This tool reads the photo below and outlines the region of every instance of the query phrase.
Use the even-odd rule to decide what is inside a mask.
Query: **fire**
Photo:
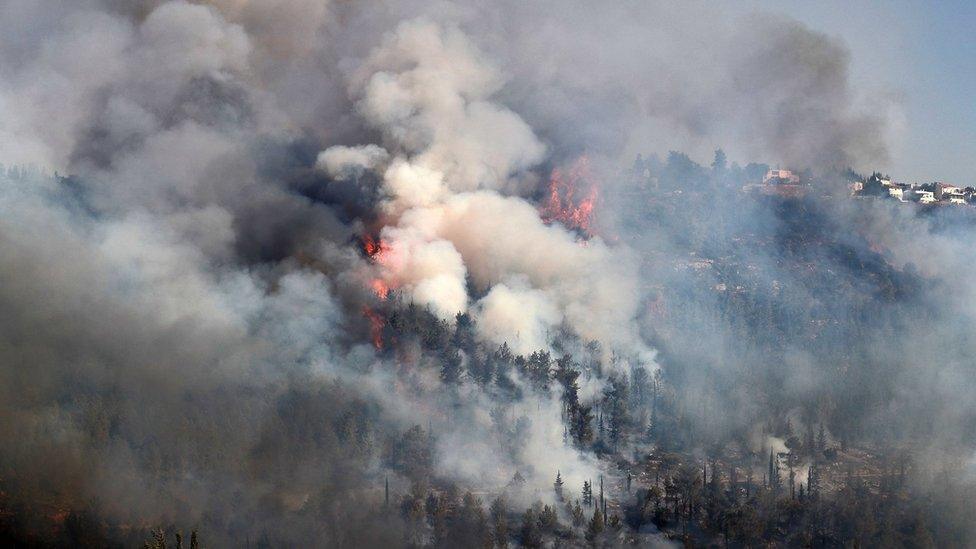
[[[382,332],[386,322],[384,317],[368,306],[363,306],[363,315],[368,319],[370,326],[370,333],[372,342],[375,348],[379,350],[383,348]]]
[[[383,279],[378,278],[371,280],[370,285],[371,289],[376,296],[382,300],[386,300],[388,296],[391,289],[389,285]]]
[[[362,237],[362,250],[371,261],[382,266],[389,258],[389,248],[388,244],[368,234]],[[381,277],[376,277],[370,279],[367,285],[374,295],[383,300],[387,299],[391,290],[396,287],[387,280]]]
[[[385,316],[368,306],[363,306],[363,314],[369,322],[371,339],[374,347],[379,350],[383,348],[383,329],[386,323]],[[362,237],[362,250],[372,262],[382,265],[385,252],[389,251],[389,246],[380,239],[367,234]],[[366,286],[381,300],[386,300],[393,287],[388,281],[380,277],[370,278]]]
[[[559,222],[568,228],[579,231],[586,236],[591,236],[593,214],[598,197],[598,186],[593,182],[586,157],[582,157],[573,164],[565,176],[560,168],[554,169],[551,174],[547,199],[541,209],[541,216],[546,223]],[[579,190],[587,187],[584,197],[578,198],[577,194]]]
[[[386,249],[385,245],[381,239],[377,239],[370,235],[365,235],[363,238],[363,250],[368,257],[372,258]]]

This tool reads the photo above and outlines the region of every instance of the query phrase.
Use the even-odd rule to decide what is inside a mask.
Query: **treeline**
[[[524,398],[526,390],[543,396],[557,391],[562,401],[562,412],[567,440],[581,450],[591,449],[599,453],[614,452],[625,438],[635,433],[647,433],[651,423],[660,379],[655,380],[643,363],[622,360],[607,367],[601,365],[599,344],[575,345],[583,350],[580,358],[564,351],[557,356],[546,350],[538,350],[528,355],[514,354],[506,343],[496,347],[477,338],[474,318],[465,313],[458,314],[453,324],[440,320],[428,310],[413,303],[400,304],[394,296],[384,323],[383,336],[388,354],[393,357],[402,346],[419,345],[427,362],[424,366],[438,369],[440,378],[448,387],[463,383],[475,384],[501,402],[512,402]],[[585,401],[580,398],[580,377],[598,380],[606,388],[596,398]]]
[[[897,268],[826,201],[749,196],[736,190],[765,173],[766,165],[730,166],[719,152],[709,168],[675,152],[665,160],[641,159],[633,168],[619,231],[626,235],[664,234],[670,238],[630,240],[648,259],[641,274],[651,291],[641,320],[643,334],[657,350],[658,371],[621,356],[605,366],[600,346],[557,333],[550,349],[523,354],[477,339],[474,318],[464,313],[447,323],[422,307],[390,297],[374,312],[382,322],[380,356],[401,368],[404,379],[417,370],[437,373],[443,394],[459,394],[461,386],[476,387],[501,407],[540,396],[561,398],[564,444],[601,458],[616,478],[571,486],[552,470],[553,489],[527,508],[518,471],[507,487],[460,486],[437,476],[436,433],[432,426],[399,427],[386,422],[381,405],[359,395],[355,387],[299,372],[270,392],[260,385],[195,389],[177,396],[187,411],[170,433],[146,432],[118,388],[76,391],[61,398],[55,414],[69,415],[97,453],[125,448],[146,482],[146,501],[182,502],[202,538],[255,547],[296,546],[313,539],[328,546],[486,547],[611,545],[640,542],[658,530],[692,545],[841,547],[856,546],[900,547],[965,546],[972,538],[973,501],[959,475],[925,476],[928,465],[908,447],[938,432],[925,399],[913,400],[903,386],[915,358],[904,335],[920,325],[944,326],[933,283],[910,267]],[[175,543],[172,524],[160,540],[148,527],[106,522],[103,501],[56,501],[56,490],[26,484],[31,464],[0,462],[0,542],[16,546],[100,546]],[[235,479],[259,479],[257,492],[222,487],[214,494],[184,494],[180,481],[202,471],[233,486]],[[780,439],[786,451],[771,452],[767,438]],[[206,513],[207,508],[233,508],[233,513]],[[515,435],[509,445],[525,444]]]
[[[949,367],[969,354],[946,304],[947,290],[939,280],[924,278],[912,264],[894,267],[885,249],[873,241],[869,219],[889,215],[879,206],[841,199],[849,173],[802,174],[818,192],[791,198],[741,193],[742,185],[758,182],[763,166],[753,166],[754,174],[727,167],[719,151],[711,168],[701,166],[675,152],[664,161],[639,159],[619,207],[626,213],[618,232],[625,235],[664,235],[668,238],[634,238],[628,242],[646,252],[645,276],[652,291],[646,332],[659,352],[663,383],[652,430],[654,448],[689,466],[684,479],[672,471],[672,495],[683,504],[637,502],[645,523],[658,513],[656,524],[672,533],[695,529],[698,543],[721,543],[726,526],[730,542],[751,545],[759,541],[818,546],[931,546],[930,538],[939,546],[965,546],[974,533],[963,518],[974,508],[960,496],[971,483],[961,474],[945,474],[956,496],[931,483],[931,470],[943,467],[939,460],[914,450],[964,433],[966,423],[946,423],[939,401],[917,397],[916,388],[926,385],[933,367]],[[763,424],[761,437],[774,436],[784,440],[790,456],[803,456],[824,431],[834,468],[856,461],[844,451],[859,448],[872,464],[854,463],[851,468],[901,468],[906,455],[916,460],[896,491],[889,480],[832,482],[815,502],[807,493],[801,506],[797,493],[755,490],[762,498],[747,497],[726,471],[734,462],[741,472],[762,470],[759,455],[748,455]],[[706,493],[713,480],[702,475],[702,456],[724,463],[717,476],[727,495],[738,486],[738,497],[721,499],[732,524],[744,521],[757,527],[752,537],[718,521],[706,521]],[[972,224],[972,218],[946,220],[956,212],[922,212],[935,218],[943,232]],[[942,344],[929,344],[934,329],[942,334]],[[698,482],[686,477],[697,470]],[[780,510],[791,510],[788,522]]]
[[[792,470],[788,481],[760,483],[755,479],[736,478],[736,468],[723,472],[714,462],[702,467],[691,463],[682,463],[650,488],[639,488],[627,510],[627,523],[636,530],[645,524],[652,524],[693,546],[731,545],[737,547],[769,546],[810,547],[962,547],[968,545],[969,533],[965,517],[975,509],[962,493],[940,494],[915,491],[901,476],[894,474],[882,478],[879,488],[851,474],[836,490],[824,491],[815,479],[807,486],[794,484]]]
[[[503,495],[495,498],[487,508],[480,499],[469,492],[461,496],[454,484],[439,492],[409,494],[401,498],[399,512],[406,524],[407,545],[412,547],[453,548],[459,547],[486,548],[528,547],[535,548],[557,544],[564,546],[578,546],[612,543],[625,526],[619,516],[606,517],[605,510],[592,496],[589,501],[573,499],[564,493],[558,478],[554,484],[556,500],[553,504],[538,502],[522,511],[511,506]],[[513,481],[515,490],[519,480],[517,476]]]

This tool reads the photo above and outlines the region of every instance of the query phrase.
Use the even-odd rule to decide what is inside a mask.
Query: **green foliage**
[[[558,516],[555,508],[545,504],[538,516],[539,529],[544,533],[551,533],[555,531],[558,526]]]
[[[584,512],[578,498],[572,508],[572,514],[571,512],[573,526],[578,527],[582,525],[585,517]]]
[[[522,517],[522,523],[520,531],[520,540],[523,547],[532,548],[537,548],[542,546],[542,533],[539,526],[539,519],[532,508],[526,510]]]
[[[596,542],[604,531],[604,518],[599,505],[597,505],[593,515],[588,524],[585,536],[587,540],[592,543]]]
[[[563,487],[564,483],[562,479],[559,471],[557,469],[557,474],[554,483],[554,490],[557,500],[558,501],[562,501],[564,496],[563,491]]]
[[[432,454],[430,436],[419,426],[414,426],[405,432],[398,440],[394,441],[390,449],[388,462],[392,468],[414,482],[425,484],[431,473],[432,467]]]
[[[508,534],[509,532],[507,515],[508,511],[504,500],[500,497],[493,500],[490,510],[492,528],[491,537],[496,548],[505,549],[508,545]]]

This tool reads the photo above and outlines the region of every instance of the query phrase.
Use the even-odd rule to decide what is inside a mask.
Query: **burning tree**
[[[580,232],[583,236],[588,237],[592,235],[593,212],[598,198],[598,188],[590,172],[588,159],[584,156],[575,161],[566,173],[559,169],[554,169],[551,174],[546,199],[540,211],[543,220],[548,223],[558,222],[570,229]]]

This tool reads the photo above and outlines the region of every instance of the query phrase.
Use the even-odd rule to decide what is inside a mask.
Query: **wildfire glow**
[[[374,294],[379,298],[383,300],[387,299],[388,296],[391,289],[389,285],[382,279],[377,278],[370,281],[370,287]]]
[[[386,248],[382,240],[374,238],[370,235],[365,235],[363,238],[363,250],[366,255],[371,258],[382,252]]]
[[[384,265],[384,259],[389,259],[388,253],[389,249],[388,245],[380,239],[377,239],[369,235],[365,235],[362,239],[362,250],[370,260],[377,264]],[[383,277],[375,277],[370,279],[367,285],[374,295],[383,300],[387,299],[391,290],[396,287]]]
[[[580,231],[586,236],[591,236],[593,213],[598,196],[598,188],[591,178],[587,159],[583,157],[576,161],[565,175],[560,169],[554,169],[550,178],[548,197],[541,209],[541,216],[546,223],[559,222],[568,228]],[[579,199],[580,189],[587,189],[584,196]]]
[[[383,345],[382,335],[382,331],[385,324],[385,320],[382,315],[367,306],[363,306],[363,313],[369,322],[370,326],[370,334],[373,345],[377,349],[382,349]]]

